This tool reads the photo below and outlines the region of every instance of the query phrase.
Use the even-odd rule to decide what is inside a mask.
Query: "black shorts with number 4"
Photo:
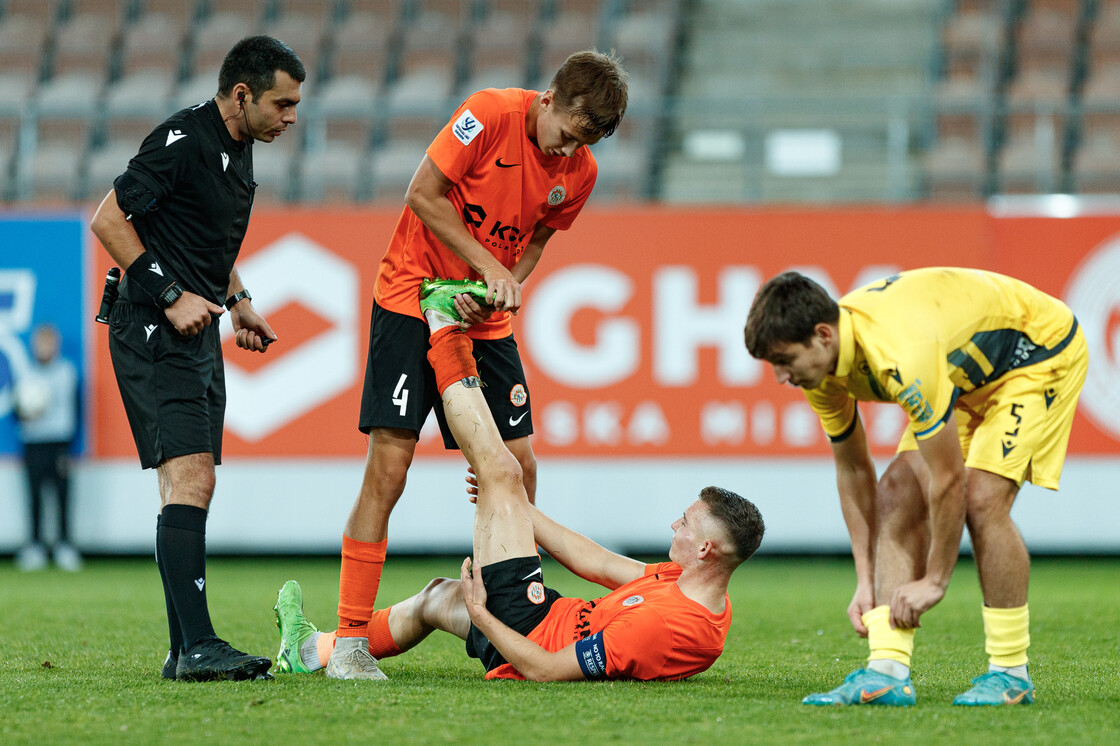
[[[459,448],[447,427],[433,371],[426,355],[430,348],[428,325],[420,319],[386,310],[374,302],[371,317],[370,338],[358,429],[365,433],[376,428],[399,428],[419,433],[433,407],[447,449]],[[496,340],[473,340],[473,352],[483,386],[482,391],[503,439],[509,440],[530,435],[533,431],[530,398],[516,343],[511,336]]]

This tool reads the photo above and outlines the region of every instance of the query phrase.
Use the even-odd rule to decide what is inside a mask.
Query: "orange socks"
[[[460,328],[452,326],[443,328],[431,335],[430,339],[431,349],[427,352],[427,357],[435,373],[437,384],[437,389],[441,395],[448,386],[465,378],[478,377],[477,364],[473,357],[473,343]]]
[[[392,638],[389,625],[389,614],[392,607],[373,612],[368,629],[368,641],[369,653],[374,657],[379,659],[397,655],[402,652],[400,648]]]
[[[362,542],[343,535],[338,614],[339,618],[338,637],[366,637],[380,581],[386,554],[387,539],[376,543]]]
[[[390,632],[388,617],[392,607],[385,609],[374,612],[368,626],[368,651],[374,657],[379,659],[399,655],[402,651],[393,639]],[[320,667],[325,668],[335,645],[337,634],[333,632],[320,634],[316,642]]]

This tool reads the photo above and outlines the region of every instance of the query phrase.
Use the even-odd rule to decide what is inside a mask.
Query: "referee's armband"
[[[114,180],[114,187],[117,204],[129,220],[136,216],[141,216],[154,211],[158,208],[156,195],[147,187],[126,171]]]
[[[602,630],[595,634],[576,642],[575,647],[578,662],[585,677],[589,679],[602,679],[607,678],[607,659]]]

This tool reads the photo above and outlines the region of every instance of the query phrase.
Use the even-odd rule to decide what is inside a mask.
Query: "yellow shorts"
[[[1014,371],[979,389],[959,396],[954,413],[966,467],[982,470],[1006,477],[1020,485],[1025,481],[1053,490],[1058,488],[1077,402],[1087,374],[1089,355],[1083,332],[1079,329],[1071,342],[1061,353],[1045,361]],[[917,450],[917,442],[911,428],[906,429],[896,452]]]

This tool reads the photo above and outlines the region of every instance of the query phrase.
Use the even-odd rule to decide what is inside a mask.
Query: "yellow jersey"
[[[843,440],[856,425],[856,401],[896,402],[909,414],[911,430],[919,440],[933,436],[949,421],[957,398],[989,384],[1021,368],[1047,360],[1063,350],[1077,333],[1077,322],[1067,305],[1019,280],[991,272],[958,268],[926,268],[903,272],[859,288],[840,299],[839,352],[836,370],[806,395],[831,441]]]

